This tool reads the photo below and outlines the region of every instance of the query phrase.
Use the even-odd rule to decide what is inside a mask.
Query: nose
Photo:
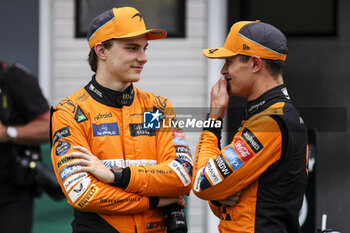
[[[221,70],[221,74],[223,75],[227,74],[227,63],[226,61]]]
[[[144,64],[148,61],[147,56],[145,50],[140,50],[140,53],[137,59],[138,61],[139,62],[143,64]]]

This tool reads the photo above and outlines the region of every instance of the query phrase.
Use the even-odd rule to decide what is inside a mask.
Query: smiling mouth
[[[132,66],[132,68],[137,70],[140,71],[144,68],[141,66]]]

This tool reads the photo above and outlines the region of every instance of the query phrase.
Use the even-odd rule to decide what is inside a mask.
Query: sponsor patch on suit
[[[234,150],[230,144],[229,147],[225,150],[224,151],[224,155],[227,160],[230,164],[233,169],[236,170],[242,166],[243,164],[243,163],[239,158],[235,151]]]
[[[89,186],[91,182],[91,179],[88,177],[86,177],[74,187],[73,188],[68,194],[69,197],[72,202],[74,202],[86,191]]]
[[[190,177],[187,173],[185,169],[180,163],[176,161],[173,161],[167,165],[172,168],[178,176],[184,185],[184,186],[188,186],[191,182],[191,178]]]
[[[68,176],[72,174],[72,171],[82,166],[80,165],[73,165],[75,166],[71,166],[63,168],[61,172],[59,174],[61,178],[62,181],[66,179]]]
[[[251,159],[254,155],[247,147],[247,146],[242,139],[239,138],[241,137],[237,137],[235,143],[234,142],[234,147],[239,155],[240,155],[242,159],[246,162]]]
[[[182,145],[189,147],[189,146],[186,140],[181,137],[173,137],[174,144],[177,145],[181,146]]]
[[[225,178],[231,174],[232,174],[233,171],[230,168],[226,162],[222,154],[218,155],[215,159],[215,164],[223,178]]]
[[[85,172],[80,172],[82,173],[78,173],[71,176],[66,180],[65,181],[63,184],[64,187],[67,192],[75,185],[84,178],[87,177],[87,173]]]
[[[112,123],[107,123],[97,124],[93,123],[92,126],[93,132],[93,136],[96,137],[112,136],[119,135],[119,130],[117,121]]]
[[[78,207],[82,209],[91,201],[94,195],[98,192],[99,188],[95,185],[93,185],[95,184],[91,185],[89,189],[86,192],[86,193],[79,201],[76,205]]]
[[[56,155],[59,156],[60,156],[64,154],[69,151],[70,147],[71,149],[71,144],[69,142],[65,141],[59,141],[59,142],[56,148]]]
[[[213,185],[215,185],[221,182],[222,182],[223,179],[220,177],[219,172],[216,167],[214,162],[212,158],[210,158],[205,168],[205,173]]]
[[[66,127],[62,128],[58,130],[54,133],[53,140],[53,144],[57,144],[56,143],[60,138],[64,138],[69,136],[71,135],[70,132],[69,127]]]
[[[147,128],[147,129],[144,128],[142,123],[138,124],[130,124],[129,127],[130,131],[130,135],[133,137],[142,136],[156,136],[156,130],[151,128]]]
[[[262,148],[263,150],[263,146],[257,138],[251,131],[246,128],[245,128],[242,133],[242,137],[247,143],[255,153],[258,153]]]

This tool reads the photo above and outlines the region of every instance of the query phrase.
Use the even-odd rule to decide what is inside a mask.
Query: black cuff
[[[159,197],[149,197],[149,208],[156,208],[159,202]]]
[[[210,201],[212,204],[218,207],[221,207],[222,205],[220,202],[216,201]]]
[[[121,187],[123,175],[123,170],[125,169],[111,169],[111,170],[114,175],[114,180],[112,184],[111,182],[111,185],[117,187]]]
[[[129,167],[121,169],[111,169],[111,170],[114,175],[114,181],[111,185],[116,187],[120,187],[124,189],[129,185],[131,175],[131,171]]]
[[[206,130],[211,132],[217,137],[218,141],[218,147],[221,151],[221,137],[222,139],[221,133],[222,135],[223,122],[222,118],[214,119],[208,119],[209,115],[208,113],[207,116],[207,120],[211,121],[210,122],[208,125],[210,126],[208,127],[203,127],[203,131]],[[214,127],[218,125],[220,125],[220,127]],[[221,123],[218,123],[219,122]]]
[[[122,173],[122,177],[121,188],[126,189],[128,186],[130,181],[131,175],[131,171],[129,167],[125,168],[124,168]]]

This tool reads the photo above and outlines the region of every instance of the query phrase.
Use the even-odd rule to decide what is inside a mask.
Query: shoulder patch
[[[161,110],[164,111],[167,104],[168,99],[160,96],[158,95],[153,94],[153,96],[156,102],[156,106]]]
[[[67,137],[71,135],[70,132],[68,125],[67,127],[62,128],[58,130],[54,133],[53,140],[53,144],[57,144],[55,143],[61,138]]]
[[[67,97],[61,101],[58,105],[59,106],[73,113],[75,112],[76,108],[76,107],[73,102],[70,98]]]
[[[263,145],[261,143],[257,138],[249,129],[245,128],[242,133],[242,135],[241,135],[244,140],[255,153],[258,153],[262,148],[263,150]]]
[[[80,123],[84,121],[88,120],[88,119],[78,104],[74,118],[78,123]]]

